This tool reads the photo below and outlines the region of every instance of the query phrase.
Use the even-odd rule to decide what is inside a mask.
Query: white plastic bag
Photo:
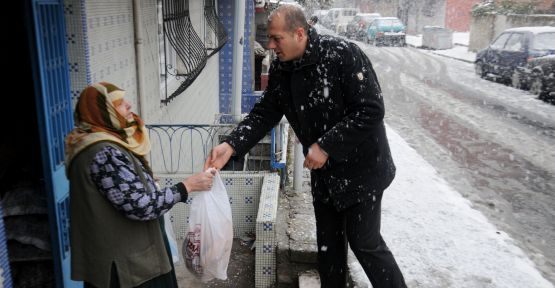
[[[210,191],[196,193],[190,208],[189,225],[189,231],[185,240],[183,250],[184,252],[186,265],[192,273],[200,276],[203,281],[208,281],[214,278],[225,280],[227,279],[227,269],[231,252],[233,237],[232,219],[231,208],[226,190],[219,173],[216,173],[213,185]]]
[[[180,261],[180,259],[178,250],[177,241],[175,240],[175,236],[170,218],[170,214],[165,212],[164,217],[164,227],[168,241],[170,247],[173,263],[176,264]]]

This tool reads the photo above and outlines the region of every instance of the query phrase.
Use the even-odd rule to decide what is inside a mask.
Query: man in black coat
[[[380,234],[381,195],[393,180],[395,172],[383,121],[384,107],[382,93],[370,61],[357,45],[331,36],[317,34],[314,28],[310,28],[301,9],[292,5],[283,5],[273,11],[268,20],[268,48],[273,49],[277,56],[270,67],[268,87],[259,102],[224,142],[213,149],[205,163],[206,167],[222,168],[233,155],[241,156],[248,152],[285,115],[303,146],[306,157],[304,166],[311,170],[311,181],[317,228],[318,264],[322,287],[342,287],[346,286],[347,256],[347,240],[374,287],[406,287],[401,271]]]

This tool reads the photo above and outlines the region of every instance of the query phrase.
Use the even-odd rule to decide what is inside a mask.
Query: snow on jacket
[[[324,202],[331,201],[339,211],[354,204],[371,199],[390,185],[395,175],[395,168],[391,155],[383,121],[384,115],[384,106],[382,94],[376,75],[368,58],[356,44],[331,36],[319,34],[311,27],[308,34],[309,40],[303,57],[299,61],[280,62],[277,58],[271,65],[268,86],[262,97],[249,114],[230,135],[225,141],[234,147],[237,156],[243,155],[263,137],[285,115],[303,146],[305,155],[312,144],[316,142],[329,154],[329,160],[321,169],[311,170],[312,188],[315,199]]]

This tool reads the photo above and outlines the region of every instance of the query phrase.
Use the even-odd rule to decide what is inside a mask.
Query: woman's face
[[[116,102],[120,102],[115,104],[115,108],[118,113],[128,120],[133,120],[133,114],[131,110],[132,107],[131,104],[127,99],[123,98],[122,101],[118,101]]]

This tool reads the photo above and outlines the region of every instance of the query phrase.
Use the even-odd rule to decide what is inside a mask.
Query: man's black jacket
[[[329,154],[329,160],[323,167],[312,171],[312,188],[315,200],[326,202],[331,200],[337,210],[342,210],[356,203],[369,200],[389,186],[395,175],[395,168],[391,155],[383,121],[384,115],[384,106],[382,94],[376,75],[368,58],[357,45],[331,36],[317,34],[314,28],[309,28],[309,41],[303,57],[299,61],[281,62],[277,59],[273,61],[270,69],[268,86],[262,97],[249,114],[230,135],[225,141],[235,148],[236,155],[240,156],[246,153],[285,115],[303,146],[306,155],[310,146],[316,142]]]

